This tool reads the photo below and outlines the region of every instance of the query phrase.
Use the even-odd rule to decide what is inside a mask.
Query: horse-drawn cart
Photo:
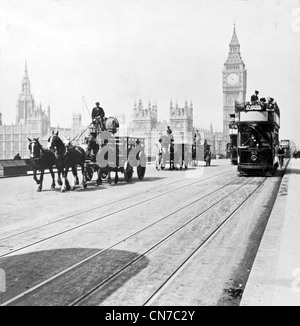
[[[190,161],[189,149],[189,145],[184,143],[178,142],[174,142],[174,138],[170,135],[162,135],[159,140],[157,145],[156,164],[156,170],[163,170],[167,165],[170,170],[187,169]]]
[[[124,136],[125,137],[115,136],[107,132],[101,132],[96,139],[87,139],[86,147],[86,153],[88,153],[85,163],[85,172],[87,181],[92,180],[94,172],[98,173],[96,184],[97,185],[102,183],[102,179],[108,179],[108,183],[111,183],[111,172],[115,172],[115,178],[114,182],[117,183],[119,180],[118,172],[123,173],[126,182],[130,182],[132,179],[134,171],[134,167],[136,167],[137,175],[140,180],[144,179],[146,168],[146,156],[144,150],[144,139]]]

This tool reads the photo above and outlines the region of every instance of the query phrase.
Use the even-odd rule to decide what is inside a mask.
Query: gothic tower
[[[171,100],[169,109],[170,121],[170,127],[172,130],[176,141],[185,143],[189,143],[193,137],[191,136],[193,129],[193,105],[191,101],[189,106],[186,99],[184,107],[179,107],[177,103],[174,106]]]
[[[139,100],[138,107],[135,102],[134,106],[133,123],[133,128],[135,132],[138,132],[151,133],[152,129],[156,128],[157,120],[157,105],[151,105],[150,101],[148,104],[148,108],[144,108],[141,100]]]
[[[240,45],[236,33],[235,24],[231,41],[229,45],[229,52],[228,57],[224,64],[223,71],[223,133],[225,141],[229,141],[229,126],[230,114],[233,114],[235,111],[234,107],[235,105],[235,101],[244,102],[246,101],[247,75],[247,73],[244,62],[243,62],[240,51]]]
[[[174,107],[172,102],[171,100],[169,109],[170,117],[170,126],[173,131],[183,132],[187,133],[188,132],[192,132],[193,124],[193,106],[191,101],[189,106],[186,100],[185,103],[184,107],[180,108],[176,102],[175,106]]]
[[[19,95],[17,105],[17,113],[16,124],[25,125],[29,128],[29,131],[35,134],[39,134],[43,135],[47,134],[50,127],[50,107],[48,106],[47,110],[44,110],[41,103],[37,105],[31,92],[30,82],[28,74],[27,63],[25,60],[25,67],[24,76],[22,81],[22,85],[21,92]]]
[[[20,94],[19,94],[17,106],[17,110],[16,123],[18,124],[22,124],[22,125],[26,123],[28,118],[32,113],[34,109],[34,105],[35,106],[33,97],[31,93],[30,85],[30,81],[28,76],[27,63],[26,61],[25,63],[25,67],[24,76],[22,82],[22,89]]]
[[[139,100],[138,105],[134,102],[132,125],[132,137],[143,138],[145,139],[145,152],[148,157],[151,157],[152,149],[154,147],[154,143],[157,139],[157,137],[153,137],[152,133],[155,132],[157,125],[157,107],[156,103],[152,106],[149,100],[148,107],[144,107],[142,102],[143,101]]]

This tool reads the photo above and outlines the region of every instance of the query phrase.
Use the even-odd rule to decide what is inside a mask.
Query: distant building
[[[139,100],[138,104],[134,103],[132,118],[128,132],[129,135],[133,137],[145,138],[145,151],[147,156],[150,157],[154,155],[155,149],[155,137],[157,140],[157,104],[152,105],[149,101],[147,107],[144,106],[141,100]]]
[[[46,148],[48,145],[48,138],[52,132],[52,130],[59,131],[60,138],[66,138],[70,137],[71,139],[80,134],[83,129],[81,122],[81,114],[73,114],[72,128],[51,127],[50,123],[51,113],[49,104],[44,110],[41,103],[37,104],[31,92],[31,87],[27,67],[27,63],[25,63],[25,69],[21,87],[21,93],[19,94],[17,102],[16,123],[9,125],[5,125],[2,120],[2,115],[0,112],[0,159],[12,159],[15,155],[18,152],[22,158],[29,158],[29,153],[28,146],[29,142],[27,138],[39,138],[40,143]]]
[[[175,143],[184,143],[188,145],[191,145],[193,141],[193,137],[195,130],[193,126],[193,105],[191,101],[189,105],[186,100],[184,106],[180,106],[176,103],[170,102],[169,111],[169,121],[158,121],[157,115],[158,113],[158,108],[156,102],[153,106],[149,101],[148,106],[144,107],[142,100],[139,100],[139,102],[134,104],[132,117],[130,127],[128,131],[128,134],[133,137],[137,137],[145,138],[145,149],[147,156],[154,159],[156,150],[156,144],[161,135],[166,134],[167,127],[170,126],[172,131]],[[211,130],[209,130],[198,128],[210,145],[214,140],[215,133],[213,131],[211,125]]]
[[[174,107],[171,100],[169,111],[170,127],[173,132],[175,142],[181,143],[191,144],[193,137],[193,105],[191,101],[189,106],[186,100],[184,107],[179,107],[177,102]]]
[[[133,111],[132,122],[128,132],[135,137],[142,137],[146,138],[146,153],[150,156],[154,157],[156,143],[161,134],[165,133],[168,125],[172,129],[174,136],[175,142],[191,143],[196,129],[198,129],[203,138],[211,145],[211,150],[214,155],[222,156],[226,156],[226,144],[230,141],[229,134],[229,128],[230,114],[235,113],[235,101],[246,102],[247,76],[247,72],[240,51],[240,45],[237,38],[235,26],[234,27],[233,34],[229,46],[229,53],[227,59],[224,64],[223,71],[223,132],[215,132],[212,126],[208,129],[195,127],[193,123],[193,106],[191,101],[189,106],[186,101],[184,107],[179,107],[177,103],[170,102],[169,115],[169,122],[165,121],[161,122],[157,120],[157,104],[153,105],[149,102],[146,108],[140,99],[137,105],[135,102]]]

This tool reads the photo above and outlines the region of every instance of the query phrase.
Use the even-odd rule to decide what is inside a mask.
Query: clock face
[[[231,74],[227,77],[227,81],[229,85],[233,86],[237,84],[239,79],[237,74]]]

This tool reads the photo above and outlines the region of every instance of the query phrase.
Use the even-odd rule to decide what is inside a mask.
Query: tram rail
[[[119,210],[117,210],[111,213],[86,223],[84,223],[76,227],[77,228],[99,220],[101,219],[120,212],[126,209],[129,209],[137,205],[140,205],[146,202],[171,193],[178,190],[181,190],[187,187],[210,180],[211,178],[218,177],[222,175],[228,171],[230,171],[230,168],[226,167],[220,171],[222,172],[216,174],[213,172],[208,173],[204,177],[197,180],[189,183],[185,185],[162,192],[156,195],[139,202],[135,205],[132,205]],[[0,237],[0,245],[2,240],[6,240],[10,238],[24,234],[28,232],[32,231],[55,224],[85,213],[98,210],[105,206],[112,205],[117,203],[119,204],[133,197],[129,195],[116,200],[87,209],[81,210],[81,211],[51,222],[40,225],[8,236]],[[183,179],[177,180],[173,182],[170,182],[165,185],[167,187],[173,186],[179,183],[186,181],[188,179],[184,178]],[[147,190],[138,194],[138,196],[142,196],[151,192],[153,190],[148,188]],[[1,231],[3,232],[6,229],[2,227]],[[0,258],[3,257],[0,253]],[[15,252],[12,251],[8,253]]]
[[[80,266],[86,263],[92,259],[108,250],[108,249],[113,247],[124,241],[126,241],[130,238],[136,236],[136,234],[140,233],[167,218],[171,216],[177,212],[185,209],[190,206],[217,192],[222,192],[225,188],[239,180],[239,178],[237,177],[229,183],[215,190],[203,197],[203,196],[197,198],[185,205],[161,218],[154,223],[152,223],[125,238],[120,239],[120,240],[104,249],[88,257],[58,274],[43,282],[22,293],[15,297],[5,302],[3,305],[8,305],[14,303],[23,297],[28,295],[41,287],[46,285],[51,282],[63,275]],[[219,203],[226,198],[234,193],[248,183],[253,179],[247,178],[238,188],[228,194],[224,196],[215,203],[206,209],[202,212],[198,214],[176,230],[172,232],[167,236],[149,249],[147,252],[151,251],[160,244],[170,238],[172,235],[177,233],[186,226],[190,224],[194,220]],[[78,304],[83,298],[79,299],[81,300],[76,299],[72,304]],[[92,288],[93,292],[96,290]],[[144,253],[141,257],[145,255]],[[133,262],[129,263],[132,264]]]

